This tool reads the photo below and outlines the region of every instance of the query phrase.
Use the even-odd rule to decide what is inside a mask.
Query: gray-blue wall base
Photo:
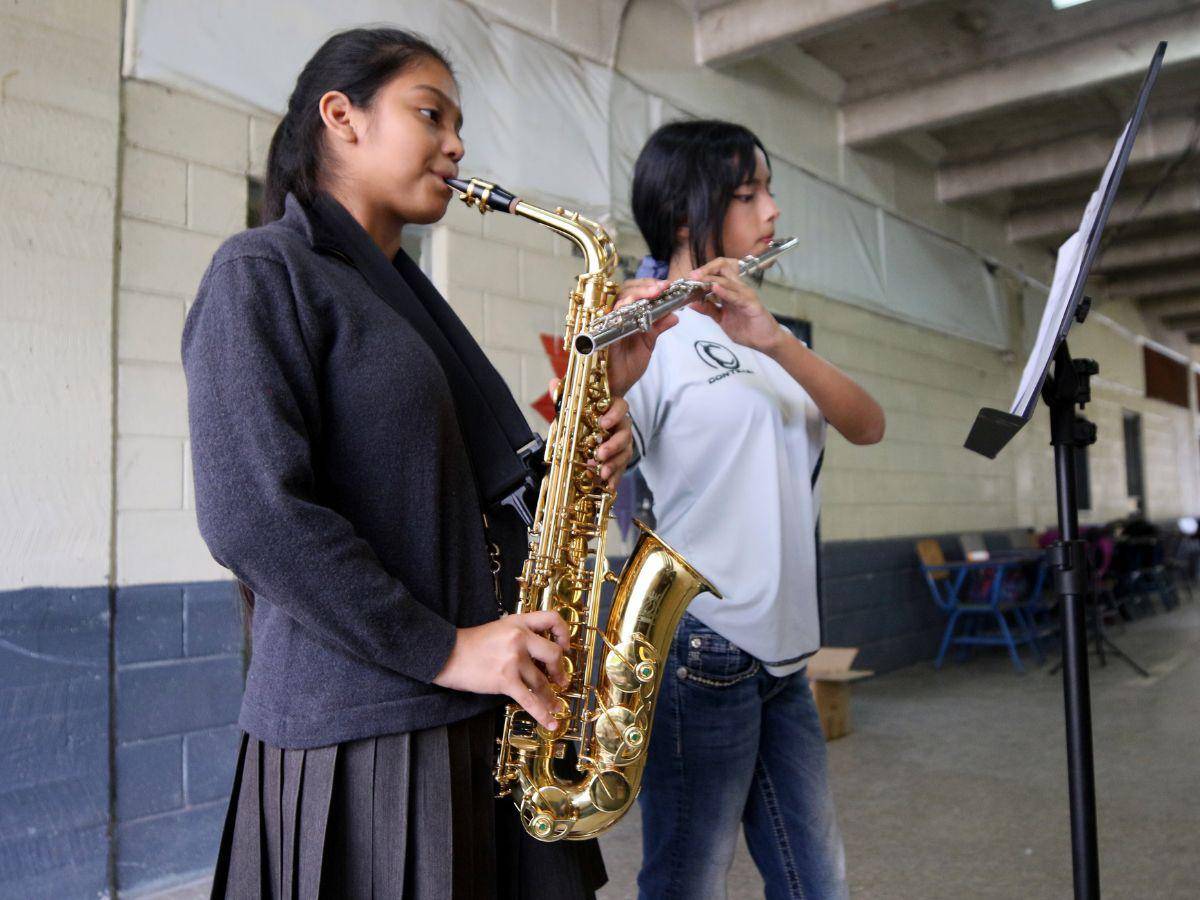
[[[241,627],[232,584],[211,583],[76,589],[35,588],[0,593],[0,897],[94,898],[175,882],[211,869],[237,752],[236,722],[242,689]],[[116,612],[110,623],[110,596]]]
[[[109,590],[103,587],[82,589],[31,589],[0,593],[0,895],[7,897],[95,898],[107,892],[109,849]]]
[[[855,646],[861,648],[854,667],[883,673],[935,657],[946,621],[935,605],[921,571],[915,547],[918,537],[831,542],[821,546],[823,644],[827,646]],[[958,535],[936,535],[946,559],[963,559]],[[993,551],[1012,549],[1009,532],[984,532],[985,547]]]
[[[116,887],[121,891],[139,891],[184,880],[212,869],[237,754],[237,719],[243,686],[242,637],[239,600],[232,582],[129,586],[116,591],[115,642],[116,666],[114,732],[116,771],[115,837]]]
[[[0,897],[96,898],[115,889],[137,893],[208,872],[215,857],[237,752],[236,722],[242,689],[242,635],[238,600],[231,582],[131,586],[113,590],[114,621],[109,621],[110,588],[32,589],[0,593],[0,879]],[[822,549],[822,604],[825,644],[861,648],[856,666],[883,672],[933,657],[943,624],[920,574],[912,538],[825,543]],[[958,557],[955,537],[942,538],[948,558]],[[1006,546],[1004,535],[986,535],[991,546]],[[116,777],[110,792],[110,753]]]

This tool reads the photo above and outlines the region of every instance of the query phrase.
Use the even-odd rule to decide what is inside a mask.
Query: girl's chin
[[[432,224],[442,219],[446,214],[451,199],[450,195],[433,197],[426,202],[414,206],[404,218],[408,223],[423,225]]]

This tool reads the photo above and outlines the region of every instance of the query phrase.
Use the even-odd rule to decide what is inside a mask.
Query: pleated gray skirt
[[[212,898],[256,898],[412,900],[575,900],[588,900],[607,879],[596,841],[544,844],[527,837],[510,800],[493,800],[492,768],[496,715],[490,711],[465,721],[419,731],[368,738],[315,749],[279,749],[244,734],[214,876]]]

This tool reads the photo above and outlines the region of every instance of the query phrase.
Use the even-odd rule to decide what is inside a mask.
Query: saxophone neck
[[[582,216],[576,212],[567,211],[561,208],[551,211],[518,199],[513,208],[513,213],[540,223],[572,241],[583,253],[588,275],[602,275],[606,278],[610,278],[615,270],[617,259],[614,245],[606,230],[599,224]]]
[[[445,181],[459,193],[462,200],[468,206],[477,208],[482,215],[490,209],[520,216],[537,222],[570,239],[582,251],[587,267],[586,275],[603,275],[606,279],[611,277],[616,268],[617,256],[613,242],[603,226],[576,213],[559,208],[553,211],[545,209],[523,200],[510,192],[489,182],[473,178],[467,181],[451,177]]]

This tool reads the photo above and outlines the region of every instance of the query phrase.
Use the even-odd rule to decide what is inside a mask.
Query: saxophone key
[[[641,691],[644,685],[653,682],[658,668],[656,662],[641,643],[628,641],[613,647],[607,654],[605,660],[605,672],[611,684],[622,691],[633,693]]]
[[[578,614],[576,609],[582,601],[583,593],[582,584],[573,577],[570,573],[558,576],[553,583],[554,608],[561,614],[570,626],[578,623]]]
[[[627,806],[631,799],[632,790],[628,780],[623,774],[616,770],[609,770],[597,773],[589,789],[589,796],[595,806],[603,812],[618,812]]]
[[[598,711],[595,724],[595,736],[602,749],[612,756],[614,765],[623,766],[635,761],[644,751],[646,744],[646,730],[644,722],[634,711],[624,706],[613,706]]]
[[[539,787],[527,794],[520,806],[519,813],[526,830],[534,837],[543,841],[554,841],[565,837],[575,821],[575,816],[569,795],[562,789],[552,785]]]

